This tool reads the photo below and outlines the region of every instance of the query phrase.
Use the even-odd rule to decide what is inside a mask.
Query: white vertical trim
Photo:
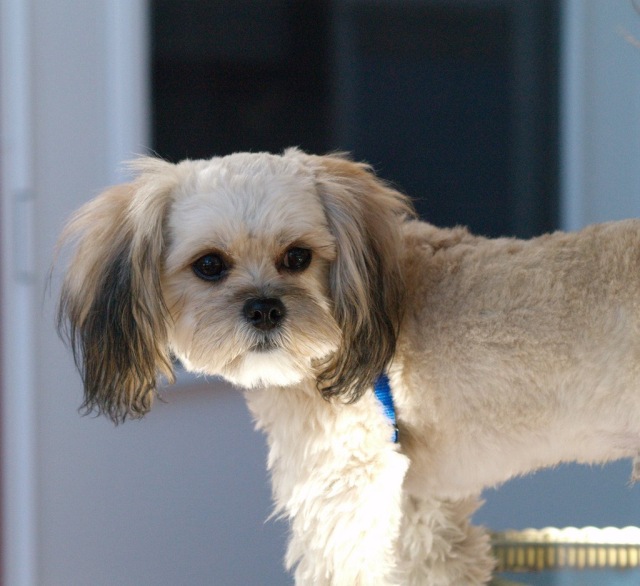
[[[640,216],[640,68],[638,64],[638,50],[631,40],[640,37],[640,20],[630,0],[563,0],[563,17],[561,96],[562,133],[561,142],[561,211],[563,228],[575,229],[589,223]]]
[[[0,0],[0,127],[2,131],[0,142],[1,214],[2,254],[0,261],[2,296],[2,371],[3,375],[2,424],[3,500],[2,504],[4,584],[15,586],[31,586],[36,584],[35,448],[34,371],[32,367],[34,358],[33,321],[34,295],[33,258],[30,252],[33,242],[33,160],[31,71],[31,3],[27,0]]]
[[[586,32],[586,8],[584,0],[564,0],[562,5],[560,75],[560,227],[566,230],[576,230],[584,225],[584,183],[585,173],[584,164],[585,158],[584,145],[585,105],[584,101],[587,69],[585,62],[586,56],[585,38]]]
[[[36,146],[33,137],[44,129],[36,128],[38,97],[33,91],[35,61],[40,39],[34,35],[34,0],[0,0],[0,254],[0,284],[2,296],[2,371],[3,377],[1,459],[3,468],[2,537],[3,557],[2,582],[8,586],[34,586],[39,583],[38,505],[36,400],[37,346],[35,320],[39,283],[34,276],[35,260],[32,251],[36,236],[33,231],[35,216],[45,208],[43,201],[34,201]],[[104,49],[105,101],[104,125],[107,147],[105,159],[106,176],[114,182],[123,180],[122,160],[145,151],[149,141],[149,69],[148,0],[102,0],[105,45]]]
[[[108,99],[107,104],[107,138],[108,142],[107,171],[112,183],[120,182],[127,179],[126,170],[122,166],[122,162],[140,154],[146,153],[150,145],[150,45],[148,0],[110,0],[106,5],[106,83]]]

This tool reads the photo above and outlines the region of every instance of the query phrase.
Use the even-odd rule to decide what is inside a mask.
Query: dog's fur
[[[267,433],[276,510],[290,519],[292,535],[286,559],[299,584],[364,585],[479,585],[489,580],[493,563],[486,534],[468,523],[482,489],[517,475],[565,461],[600,462],[636,455],[640,447],[640,221],[596,225],[574,234],[557,233],[526,241],[475,237],[462,228],[440,229],[414,219],[408,199],[376,178],[368,167],[337,155],[319,158],[292,148],[281,155],[243,153],[175,165],[147,157],[135,162],[136,180],[111,189],[80,209],[62,237],[76,246],[60,299],[60,327],[68,333],[85,383],[85,410],[97,410],[118,421],[147,412],[160,374],[171,379],[173,355],[190,371],[222,376],[243,388],[258,427]],[[391,425],[371,390],[374,379],[387,371],[398,413],[399,443],[393,444]],[[247,313],[247,301],[276,300],[276,313]],[[215,279],[205,281],[196,271],[214,264]],[[255,315],[274,322],[256,324]]]

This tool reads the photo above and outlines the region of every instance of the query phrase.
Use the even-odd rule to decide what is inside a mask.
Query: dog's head
[[[339,396],[356,401],[393,357],[403,289],[398,263],[401,218],[412,213],[407,199],[374,177],[369,168],[340,156],[316,157],[291,148],[282,155],[241,153],[209,160],[185,161],[176,165],[146,157],[133,163],[138,175],[132,183],[110,189],[80,209],[63,234],[63,242],[73,242],[74,252],[63,286],[59,310],[59,328],[69,336],[84,381],[86,409],[105,413],[116,421],[144,414],[150,406],[159,374],[172,379],[172,358],[177,356],[188,370],[221,376],[241,386],[290,385],[311,377],[325,397]]]

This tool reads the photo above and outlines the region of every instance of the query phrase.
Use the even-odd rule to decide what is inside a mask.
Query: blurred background
[[[0,0],[0,349],[2,586],[290,585],[282,564],[287,528],[284,522],[267,519],[271,510],[263,437],[254,431],[240,394],[220,382],[180,378],[144,420],[115,427],[106,420],[78,416],[82,387],[69,353],[53,331],[60,268],[48,278],[57,236],[70,212],[109,185],[128,178],[120,162],[149,151],[173,161],[219,155],[239,150],[280,150],[293,144],[314,152],[348,150],[413,198],[422,217],[440,226],[467,225],[480,234],[528,237],[559,228],[576,229],[588,223],[640,215],[640,18],[632,0],[56,0]],[[630,462],[598,467],[565,466],[514,481],[489,492],[475,520],[494,529],[576,525],[640,525],[640,489],[629,486]]]

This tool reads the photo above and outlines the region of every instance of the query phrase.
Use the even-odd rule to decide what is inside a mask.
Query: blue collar
[[[374,383],[374,392],[378,400],[382,405],[386,416],[393,428],[392,440],[394,443],[398,443],[398,430],[396,412],[388,376],[383,372]]]

